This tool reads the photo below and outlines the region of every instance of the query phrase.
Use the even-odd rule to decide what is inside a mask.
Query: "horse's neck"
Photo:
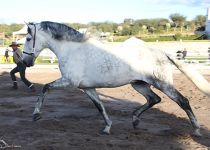
[[[48,47],[49,45],[49,49],[57,56],[58,60],[61,60],[66,61],[63,59],[72,59],[70,58],[75,56],[74,55],[75,51],[79,48],[77,47],[80,47],[82,43],[73,42],[69,41],[61,41],[53,40],[55,41],[50,41]],[[67,56],[69,57],[66,57]]]

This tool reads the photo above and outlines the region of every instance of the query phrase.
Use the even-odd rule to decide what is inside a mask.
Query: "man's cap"
[[[12,42],[9,46],[10,47],[14,46],[18,46],[19,47],[21,45],[16,42]]]

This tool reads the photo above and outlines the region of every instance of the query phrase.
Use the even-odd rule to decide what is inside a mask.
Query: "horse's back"
[[[67,65],[69,73],[67,74],[71,74],[71,78],[74,77],[77,82],[81,86],[86,86],[107,87],[120,86],[131,82],[135,80],[141,80],[146,81],[152,78],[159,78],[163,81],[165,77],[167,80],[172,80],[167,78],[170,73],[169,62],[167,58],[164,53],[158,50],[154,50],[147,47],[137,47],[115,46],[105,45],[97,41],[89,41],[89,43],[85,43],[83,47],[82,46],[77,50],[77,54],[69,60],[69,65]]]

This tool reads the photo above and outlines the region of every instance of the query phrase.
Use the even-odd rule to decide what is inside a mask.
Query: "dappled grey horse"
[[[172,57],[159,50],[150,48],[146,46],[138,47],[131,47],[119,45],[117,46],[112,46],[104,44],[97,40],[89,37],[63,24],[52,22],[42,22],[37,24],[31,23],[28,24],[28,32],[24,48],[23,60],[27,66],[33,66],[36,58],[44,48],[49,48],[57,56],[62,77],[59,79],[45,85],[37,101],[33,115],[35,121],[41,118],[41,107],[47,92],[49,89],[65,87],[66,88],[78,88],[83,90],[88,95],[104,118],[106,126],[103,131],[103,133],[109,134],[112,122],[109,118],[105,109],[96,92],[95,88],[105,88],[116,87],[128,84],[131,84],[134,89],[145,97],[147,101],[143,106],[139,106],[133,113],[133,125],[135,129],[139,123],[139,116],[145,111],[161,101],[161,98],[152,91],[150,87],[152,85],[164,93],[181,107],[185,111],[189,118],[193,127],[195,135],[200,135],[200,127],[194,115],[187,99],[173,86],[172,69],[172,63],[180,70],[203,92],[208,95],[210,95],[209,83],[198,73]]]

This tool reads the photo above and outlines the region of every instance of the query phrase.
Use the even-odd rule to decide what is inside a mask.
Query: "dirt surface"
[[[195,137],[191,135],[192,131],[191,125],[184,111],[166,96],[157,90],[154,91],[162,98],[162,101],[151,109],[145,112],[141,117],[141,121],[139,125],[139,129],[134,130],[132,126],[132,113],[135,108],[144,104],[146,100],[129,86],[124,86],[119,88],[109,89],[99,89],[97,90],[113,123],[110,135],[101,135],[100,132],[104,126],[104,122],[101,116],[89,98],[81,90],[51,90],[44,103],[42,110],[42,119],[36,122],[31,121],[35,103],[43,85],[56,79],[60,76],[58,69],[27,69],[27,78],[34,82],[37,90],[35,93],[27,93],[27,89],[19,79],[19,89],[16,91],[10,90],[12,83],[9,74],[10,69],[0,69],[0,138],[10,145],[22,146],[21,147],[12,149],[31,150],[86,150],[119,150],[123,149],[128,150],[136,150],[143,149],[150,150],[160,149],[164,150],[171,149],[210,149],[210,99],[199,91],[183,74],[177,73],[174,76],[174,83],[176,87],[182,94],[188,98],[195,114],[201,125],[201,129],[202,137]],[[210,81],[210,74],[204,77]]]

